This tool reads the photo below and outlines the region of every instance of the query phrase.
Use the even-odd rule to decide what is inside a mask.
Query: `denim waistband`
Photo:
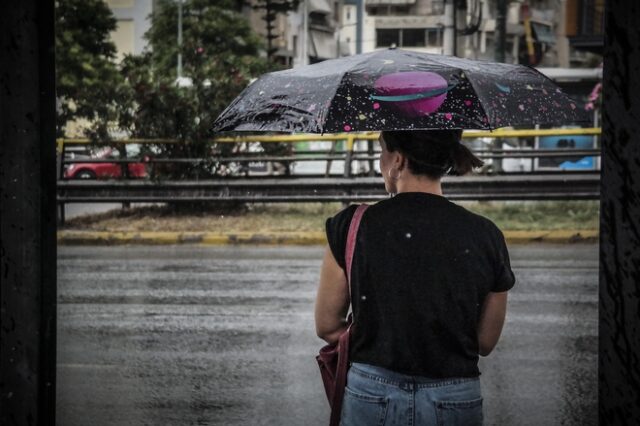
[[[479,381],[479,377],[462,377],[440,378],[435,379],[421,376],[416,376],[408,375],[396,372],[380,367],[367,364],[353,362],[349,371],[361,376],[383,383],[400,387],[423,387],[437,387],[454,385],[468,382]]]

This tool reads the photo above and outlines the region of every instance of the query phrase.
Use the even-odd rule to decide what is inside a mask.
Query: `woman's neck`
[[[411,175],[412,174],[406,174],[396,181],[396,185],[397,193],[410,192],[423,192],[443,196],[440,179],[434,180],[427,177]]]

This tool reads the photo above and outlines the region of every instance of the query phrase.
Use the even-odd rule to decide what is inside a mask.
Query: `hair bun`
[[[393,152],[399,150],[408,158],[411,172],[418,175],[425,175],[435,179],[442,177],[450,168],[455,174],[462,175],[470,172],[473,168],[482,166],[484,163],[474,155],[468,148],[461,144],[462,129],[457,129],[436,130],[392,131],[384,131],[380,134],[388,151]]]

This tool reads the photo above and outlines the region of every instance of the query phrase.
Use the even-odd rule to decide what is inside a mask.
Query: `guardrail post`
[[[354,141],[354,135],[348,134],[346,141],[346,151],[344,169],[344,177],[351,177],[351,164],[353,155]]]
[[[121,143],[117,151],[121,154],[122,158],[125,162],[120,163],[121,170],[121,174],[124,179],[129,180],[131,176],[130,175],[130,163],[126,161],[128,158],[128,154],[126,148],[126,144]],[[130,202],[123,202],[121,206],[122,210],[128,210],[132,204]]]
[[[375,160],[371,159],[369,161],[369,165],[368,176],[370,177],[374,177],[375,175]],[[374,141],[372,140],[367,140],[367,152],[368,156],[373,156],[374,154]]]
[[[326,161],[325,177],[329,177],[330,176],[330,172],[333,160],[331,159],[330,159]],[[332,144],[329,152],[329,156],[333,156],[336,152],[337,142],[335,140],[331,142]]]

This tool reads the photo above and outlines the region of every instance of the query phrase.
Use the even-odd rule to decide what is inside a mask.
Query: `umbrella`
[[[493,129],[506,126],[535,125],[554,125],[587,122],[591,119],[581,106],[561,91],[552,81],[536,70],[530,67],[409,51],[394,48],[325,61],[316,64],[265,74],[247,87],[219,116],[213,126],[213,131],[252,131],[326,133],[362,131],[428,129]]]

